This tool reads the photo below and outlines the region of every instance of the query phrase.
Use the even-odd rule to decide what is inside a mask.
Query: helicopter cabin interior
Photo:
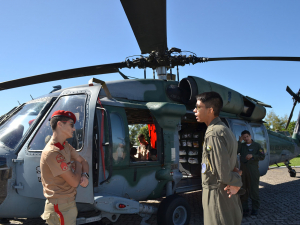
[[[148,109],[134,108],[125,107],[124,109],[126,116],[127,124],[128,130],[128,134],[119,134],[118,135],[120,124],[126,124],[117,114],[111,113],[111,119],[113,146],[113,160],[115,166],[123,164],[129,165],[131,167],[141,168],[142,165],[148,168],[156,166],[156,169],[160,167],[164,164],[164,156],[163,130],[159,125],[155,118]],[[178,132],[179,146],[179,170],[182,174],[182,178],[177,185],[176,191],[177,193],[201,189],[201,169],[202,147],[207,126],[203,123],[197,123],[193,110],[187,110],[186,114],[181,119],[181,127]],[[249,124],[244,121],[227,118],[221,115],[219,116],[226,126],[231,128],[237,139],[242,131],[246,129],[253,133],[255,138],[264,148],[266,153],[267,151],[266,132],[263,124],[253,123]],[[129,141],[132,134],[133,125],[138,125],[139,128],[144,127],[148,127],[150,150],[146,158],[142,159],[139,156],[138,147],[129,143],[129,150],[124,146],[128,135]],[[138,150],[132,152],[132,147]]]

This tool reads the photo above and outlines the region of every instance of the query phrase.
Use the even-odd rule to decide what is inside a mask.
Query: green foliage
[[[288,132],[292,135],[293,134],[296,123],[296,121],[291,121],[289,124],[288,128],[287,129]]]
[[[277,130],[281,131],[284,130],[286,124],[288,119],[286,115],[283,117],[279,117],[278,114],[277,116],[273,110],[269,112],[265,118],[266,123],[267,121],[267,126],[269,129],[274,131]]]
[[[266,123],[265,125],[267,129],[274,131],[278,130],[279,131],[286,131],[285,127],[287,123],[288,119],[288,116],[286,115],[282,117],[279,117],[273,110],[269,112],[265,118]],[[296,121],[291,121],[287,129],[291,135],[292,135],[295,125]]]
[[[139,131],[143,125],[144,124],[136,124],[134,125],[129,125],[129,134],[130,142],[132,145],[136,145],[138,144],[137,137],[138,133],[139,135]]]
[[[129,135],[130,141],[132,145],[139,145],[139,140],[138,142],[137,136],[142,133],[143,134],[144,134],[146,141],[149,142],[150,140],[149,136],[148,125],[142,124],[137,124],[133,125],[129,125]]]
[[[150,143],[150,139],[149,134],[148,125],[147,124],[142,127],[141,128],[139,132],[139,134],[144,134],[145,138],[145,140],[149,143]],[[138,143],[138,139],[136,137],[136,139]]]

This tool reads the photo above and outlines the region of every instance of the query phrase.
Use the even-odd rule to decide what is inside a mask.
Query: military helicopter
[[[31,218],[38,217],[42,214],[45,200],[42,190],[39,165],[41,153],[52,133],[48,120],[55,110],[66,110],[74,112],[77,119],[74,136],[67,141],[90,163],[90,183],[86,189],[79,186],[76,199],[79,212],[76,224],[85,224],[106,218],[115,223],[121,214],[139,214],[144,222],[157,212],[158,224],[188,224],[191,212],[186,200],[175,194],[201,189],[201,154],[206,125],[197,123],[193,111],[196,102],[195,95],[207,91],[216,91],[222,96],[224,104],[220,118],[238,137],[243,129],[249,130],[254,140],[260,143],[264,149],[266,157],[259,166],[261,176],[265,174],[270,164],[288,160],[300,154],[299,117],[292,138],[267,130],[263,124],[263,119],[266,114],[266,108],[271,106],[258,100],[241,94],[231,89],[195,76],[189,76],[180,80],[177,71],[177,79],[171,70],[189,63],[191,64],[225,60],[261,60],[300,61],[300,57],[250,57],[208,58],[198,57],[194,54],[185,57],[179,48],[167,49],[166,26],[166,0],[141,1],[121,0],[123,6],[142,53],[150,55],[121,62],[80,68],[44,74],[0,83],[0,89],[4,90],[39,83],[70,78],[119,72],[120,68],[154,68],[158,76],[151,79],[139,79],[130,79],[122,73],[124,80],[107,82],[94,78],[85,84],[79,86],[55,90],[50,93],[20,105],[1,117],[0,124],[0,218]],[[157,150],[152,160],[141,161],[137,158],[131,161],[129,131],[129,125],[148,125],[151,148]],[[167,196],[158,207],[145,204],[138,201],[158,198]],[[287,87],[294,100],[293,110],[300,99],[300,92],[295,93]],[[290,172],[293,176],[295,172],[290,168]]]

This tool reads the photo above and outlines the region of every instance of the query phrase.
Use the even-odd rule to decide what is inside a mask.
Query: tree
[[[296,121],[291,121],[289,124],[288,129],[287,127],[287,132],[288,130],[291,135],[293,134],[296,123]]]
[[[287,130],[292,135],[295,125],[296,121],[291,121],[287,129],[285,129],[285,127],[288,121],[288,116],[286,115],[282,116],[284,117],[279,117],[278,114],[277,116],[273,110],[269,112],[265,118],[266,125],[265,123],[265,125],[267,129],[274,131],[278,130],[279,131],[285,131]]]
[[[149,143],[150,143],[150,139],[149,134],[148,125],[147,124],[145,125],[144,126],[140,128],[139,133],[140,134],[144,134],[145,138],[145,140]],[[138,140],[136,137],[137,141],[138,141]]]
[[[267,123],[267,127],[271,130],[277,130],[281,131],[284,130],[286,124],[288,119],[286,114],[284,117],[279,117],[278,114],[277,116],[273,110],[269,112],[265,118],[265,120]]]

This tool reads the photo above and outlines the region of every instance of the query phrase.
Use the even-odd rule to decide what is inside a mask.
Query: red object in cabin
[[[155,125],[153,124],[148,124],[149,135],[150,139],[150,144],[152,149],[157,149],[156,146],[157,137]]]

